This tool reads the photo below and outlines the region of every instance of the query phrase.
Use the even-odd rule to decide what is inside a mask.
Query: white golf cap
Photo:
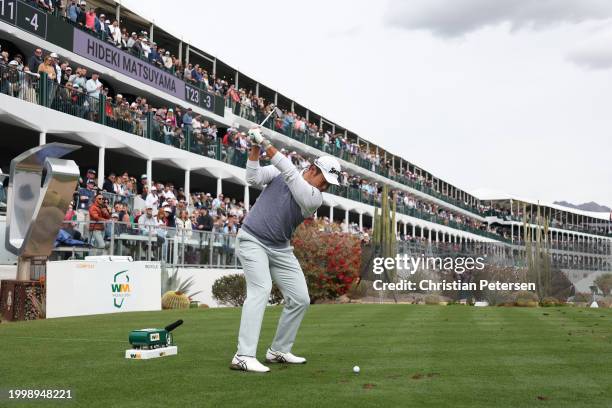
[[[314,163],[322,172],[327,182],[335,185],[339,185],[338,177],[340,173],[341,169],[340,165],[338,161],[335,157],[329,156],[323,156],[316,159]]]

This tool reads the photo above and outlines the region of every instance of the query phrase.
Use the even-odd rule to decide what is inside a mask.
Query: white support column
[[[222,178],[217,178],[217,185],[216,192],[217,198],[219,194],[222,194]]]
[[[39,145],[43,145],[46,144],[46,132],[40,132],[39,135]]]
[[[191,203],[190,190],[190,171],[189,169],[185,170],[184,187],[184,189],[185,199],[188,207]]]
[[[359,215],[359,230],[362,231],[363,231],[363,213],[360,212]]]
[[[245,185],[244,190],[244,206],[246,210],[249,210],[250,208],[250,194],[249,185]],[[315,213],[315,219],[316,217],[316,211]]]
[[[333,206],[330,206],[330,211],[329,215],[330,223],[333,223]]]
[[[350,231],[349,230],[349,211],[347,208],[345,211],[345,218],[346,232]]]
[[[404,222],[403,231],[404,237],[406,237],[407,233],[407,224],[408,223]]]
[[[105,166],[105,147],[99,147],[98,168],[97,173],[98,171],[98,180],[97,184],[100,189],[102,188],[104,182]]]
[[[147,183],[149,190],[151,189],[152,183],[152,159],[147,159],[146,167]]]
[[[440,237],[439,232],[440,231],[436,230],[436,242],[437,242],[441,241],[439,239]]]
[[[412,238],[416,238],[416,227],[413,223],[412,228]]]

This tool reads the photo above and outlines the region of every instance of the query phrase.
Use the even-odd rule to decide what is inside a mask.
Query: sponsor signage
[[[152,65],[136,56],[122,50],[112,45],[98,39],[79,29],[74,29],[73,52],[120,73],[181,99],[185,99],[185,83],[174,75]]]
[[[157,89],[209,111],[215,112],[215,95],[188,84],[171,73],[154,66],[138,57],[96,38],[81,30],[74,28],[73,52],[138,81],[149,85]]]
[[[47,318],[71,316],[112,313],[128,311],[149,311],[161,309],[161,270],[158,263],[150,262],[104,261],[60,261],[47,263]]]

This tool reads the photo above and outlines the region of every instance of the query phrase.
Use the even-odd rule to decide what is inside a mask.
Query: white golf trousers
[[[272,249],[265,246],[255,237],[241,229],[237,236],[236,251],[243,267],[247,285],[247,296],[243,306],[238,342],[238,355],[256,356],[258,342],[265,309],[268,303],[273,281],[279,288],[283,295],[285,302],[274,339],[270,347],[274,350],[287,353],[291,351],[297,332],[310,302],[306,281],[292,247],[284,249]]]

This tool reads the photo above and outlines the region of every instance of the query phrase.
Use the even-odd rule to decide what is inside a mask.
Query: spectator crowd
[[[78,66],[73,70],[68,60],[61,60],[56,53],[44,54],[42,48],[37,48],[26,62],[21,54],[15,54],[12,59],[3,50],[0,65],[2,76],[1,92],[29,100],[37,100],[36,90],[40,74],[44,73],[54,86],[50,92],[51,106],[90,120],[99,120],[99,100],[104,100],[105,124],[139,135],[143,136],[149,120],[153,120],[152,127],[156,140],[182,149],[186,148],[199,154],[211,156],[216,154],[215,146],[219,137],[217,126],[188,108],[177,106],[152,106],[145,97],[136,97],[131,100],[119,93],[113,95],[97,72],[92,72],[89,76],[87,68]],[[373,171],[385,170],[390,176],[399,176],[390,161],[354,141],[350,141],[342,134],[333,134],[329,130],[323,131],[314,123],[294,112],[277,109],[271,102],[247,89],[237,89],[223,80],[209,76],[205,69],[197,65],[183,67],[178,59],[148,39],[148,32],[128,33],[126,28],[120,28],[117,21],[110,22],[104,14],[97,14],[95,8],[88,8],[85,2],[40,1],[38,6],[60,12],[73,23],[130,52],[136,52],[150,62],[171,70],[185,80],[204,84],[208,90],[224,97],[237,114],[256,122],[274,110],[272,126],[282,133],[292,132],[308,135],[316,140],[321,150],[341,156],[348,156],[349,161],[364,160],[370,163]],[[485,227],[471,218],[455,214],[439,206],[416,198],[405,192],[396,190],[398,203],[411,209],[475,228]],[[236,164],[232,157],[240,157],[245,161],[249,145],[246,135],[236,127],[229,127],[219,141],[223,146],[226,161]],[[344,172],[341,178],[342,187],[358,189],[364,197],[372,197],[379,202],[382,189],[378,184],[359,176],[352,176]],[[400,176],[431,188],[433,182],[404,168]],[[310,163],[309,159],[295,152],[284,151],[298,168],[306,168]],[[267,159],[264,152],[261,159],[265,163]],[[131,187],[125,184],[124,188],[128,193]],[[191,202],[197,202],[194,196]],[[186,138],[187,133],[193,137]]]
[[[154,65],[171,72],[182,79],[207,91],[223,97],[236,114],[258,123],[275,107],[272,102],[257,94],[253,89],[237,88],[224,79],[217,77],[198,64],[184,63],[178,57],[151,40],[146,30],[128,32],[127,27],[121,27],[118,21],[109,17],[85,1],[75,0],[38,0],[33,2],[45,10],[62,16],[72,23],[123,50],[136,55]],[[350,140],[343,134],[334,134],[329,130],[319,129],[319,125],[310,121],[306,117],[295,112],[277,109],[278,113],[272,123],[275,130],[300,137],[309,136],[322,151],[334,154],[353,162],[357,162],[371,170],[392,177],[398,177],[401,182],[411,182],[431,189],[435,188],[433,181],[406,168],[397,171],[392,162],[371,149],[369,145]],[[107,116],[111,125],[141,135],[146,127],[146,112],[153,111],[155,120],[154,125],[158,140],[185,149],[185,133],[181,123],[171,126],[173,118],[168,122],[164,116],[170,108],[162,108],[159,116],[156,108],[145,109],[145,105],[137,101],[130,103],[122,99],[107,98]],[[194,128],[193,148],[199,153],[213,155],[207,148],[216,129],[208,129],[201,118],[197,118]],[[88,106],[80,108],[82,114],[92,114],[91,106],[95,104],[84,101],[78,101]],[[481,212],[477,204],[464,202],[464,206],[471,207],[472,211]],[[178,111],[174,117],[183,119],[185,112],[176,107]],[[77,96],[72,98],[76,100],[84,85],[80,84],[76,91]],[[56,71],[66,63],[56,65]],[[198,125],[204,126],[204,131],[200,132]],[[86,95],[93,96],[88,89]]]

